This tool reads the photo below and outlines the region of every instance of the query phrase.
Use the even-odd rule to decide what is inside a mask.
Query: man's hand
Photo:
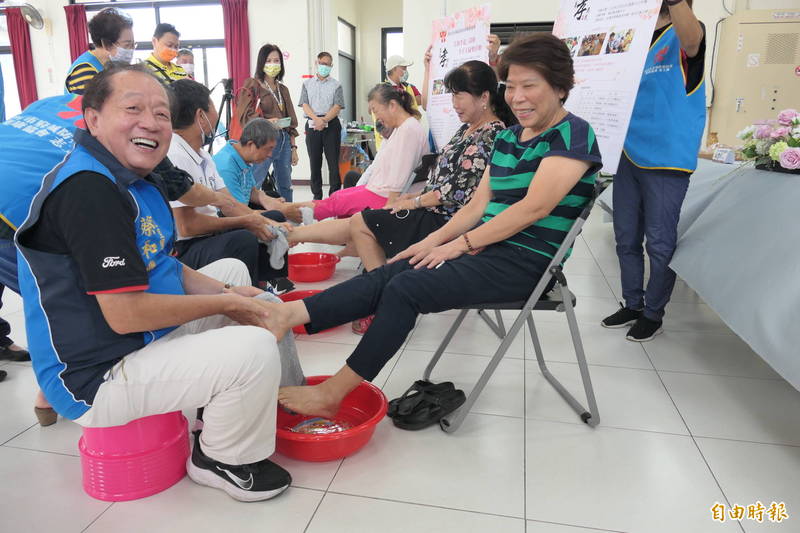
[[[322,131],[325,127],[325,121],[320,117],[315,116],[312,120],[313,120],[313,129],[317,131]]]
[[[262,242],[268,242],[274,239],[275,237],[272,232],[267,229],[267,225],[271,225],[270,220],[257,213],[251,214],[243,217],[244,221],[244,228],[250,231]]]
[[[429,45],[424,55],[424,57],[423,61],[426,71],[429,69],[431,60],[432,58],[432,45]]]
[[[287,222],[277,222],[267,218],[263,217],[262,218],[268,225],[279,228],[284,228],[288,232],[293,231],[294,227],[293,225]]]
[[[242,325],[249,325],[261,327],[267,329],[267,324],[268,310],[261,300],[254,298],[231,293],[223,296],[228,299],[223,314],[232,320]]]
[[[259,295],[263,293],[264,291],[256,287],[250,286],[234,286],[229,289],[223,289],[223,293],[233,293],[245,297],[254,297]]]
[[[278,210],[289,220],[297,223],[301,223],[303,219],[302,214],[298,205],[293,203],[284,203]]]

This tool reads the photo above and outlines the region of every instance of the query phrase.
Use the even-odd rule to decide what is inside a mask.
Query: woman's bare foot
[[[285,408],[302,415],[317,416],[328,418],[334,417],[338,411],[340,402],[336,395],[332,394],[324,384],[309,386],[302,386],[284,387],[279,389],[278,398],[279,403]]]

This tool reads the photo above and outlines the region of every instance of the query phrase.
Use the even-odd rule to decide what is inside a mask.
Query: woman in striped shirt
[[[420,313],[435,313],[459,307],[524,300],[530,295],[574,221],[591,199],[595,178],[602,162],[592,127],[562,107],[573,85],[574,73],[571,55],[563,42],[550,34],[535,34],[516,41],[504,52],[497,72],[506,83],[505,99],[520,123],[498,134],[489,166],[472,200],[441,228],[394,257],[390,263],[301,301],[271,307],[268,325],[279,339],[294,325],[304,324],[310,334],[374,313],[375,319],[340,372],[316,386],[281,388],[278,399],[284,407],[304,415],[334,416],[343,398],[364,379],[372,380],[402,345]]]

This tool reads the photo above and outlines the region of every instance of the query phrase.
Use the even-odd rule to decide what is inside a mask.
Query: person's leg
[[[179,260],[191,268],[197,270],[219,259],[230,258],[238,259],[247,265],[252,284],[256,287],[260,279],[258,239],[250,231],[242,230],[234,230],[209,237],[193,240],[187,245],[179,246]]]
[[[290,135],[283,130],[273,153],[273,170],[279,194],[288,202],[291,202],[293,198],[292,181],[291,150],[291,145],[292,141]]]
[[[356,213],[349,220],[350,239],[354,245],[366,271],[371,271],[385,264],[387,259],[383,249],[380,245],[372,232],[365,223],[362,213]]]
[[[274,453],[276,418],[276,394],[281,375],[277,346],[273,334],[263,329],[251,326],[230,326],[188,335],[179,329],[139,350],[128,355],[109,372],[109,377],[100,387],[90,410],[75,422],[88,427],[117,426],[142,417],[204,406],[204,424],[200,440],[202,451],[213,460],[232,465],[250,464],[263,460]]]
[[[341,123],[338,118],[329,122],[328,127],[323,130],[324,140],[324,151],[329,173],[329,196],[341,188],[341,181],[339,173],[339,160],[341,140]]]
[[[646,237],[646,248],[650,263],[650,274],[645,295],[645,304],[643,316],[658,323],[662,320],[665,308],[670,298],[676,279],[676,274],[669,266],[677,244],[677,228],[682,204],[685,197],[689,182],[688,178],[673,176],[652,171],[643,177],[645,233]]]
[[[321,170],[322,166],[323,142],[322,132],[316,131],[312,129],[306,128],[305,133],[307,150],[309,155],[311,188],[314,200],[322,200],[322,179]]]
[[[644,223],[640,177],[641,170],[634,166],[623,153],[613,184],[613,225],[616,242],[616,250],[619,260],[621,275],[622,293],[626,308],[640,311],[644,306],[644,292],[643,288],[644,270],[643,245],[644,233]]]
[[[350,235],[348,219],[337,219],[333,220],[327,220],[306,226],[299,226],[293,229],[287,236],[290,244],[306,242],[320,243],[336,245],[342,245],[347,243]]]
[[[314,202],[314,215],[315,219],[320,220],[331,217],[335,217],[339,218],[348,217],[365,209],[381,209],[385,204],[387,199],[371,191],[364,186],[359,186],[350,188],[338,190],[333,193],[326,199]]]
[[[305,328],[312,333],[328,326],[332,316],[345,306],[351,311],[358,310],[360,316],[366,316],[372,308],[376,317],[347,361],[346,366],[331,379],[316,386],[281,388],[278,399],[285,407],[302,414],[317,414],[325,417],[335,414],[342,399],[363,379],[372,380],[402,345],[420,313],[438,312],[467,305],[520,300],[528,297],[550,261],[545,257],[506,245],[494,245],[476,255],[465,255],[434,269],[410,269],[405,261],[390,264],[354,279],[365,282],[386,277],[382,272],[393,265],[406,264],[405,269],[390,278],[380,290],[357,292],[333,288],[304,301],[310,322]],[[379,297],[378,305],[344,302],[345,297],[355,301]],[[344,312],[337,319],[344,318]]]

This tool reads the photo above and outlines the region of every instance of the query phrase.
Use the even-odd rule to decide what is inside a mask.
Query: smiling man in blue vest
[[[676,275],[669,267],[677,242],[677,224],[691,174],[695,171],[706,114],[704,83],[705,29],[692,12],[692,0],[663,0],[662,5],[643,72],[629,128],[613,186],[614,227],[624,303],[620,309],[600,322],[606,328],[628,328],[627,340],[642,342],[651,340],[662,331],[662,320],[676,280]],[[645,290],[643,244],[644,237],[650,264],[650,276]]]
[[[19,252],[19,283],[24,300],[31,355],[37,381],[57,412],[83,426],[100,427],[120,425],[144,416],[205,406],[204,427],[195,435],[193,452],[187,463],[188,475],[197,483],[221,489],[240,501],[266,500],[283,492],[291,482],[290,474],[267,459],[274,452],[277,389],[286,370],[274,336],[265,329],[265,293],[251,286],[245,265],[234,259],[221,260],[198,272],[183,265],[171,255],[176,229],[154,168],[166,155],[172,132],[169,100],[163,86],[142,67],[127,65],[105,69],[88,83],[82,104],[87,130],[76,130],[74,151],[47,175],[15,237]]]

